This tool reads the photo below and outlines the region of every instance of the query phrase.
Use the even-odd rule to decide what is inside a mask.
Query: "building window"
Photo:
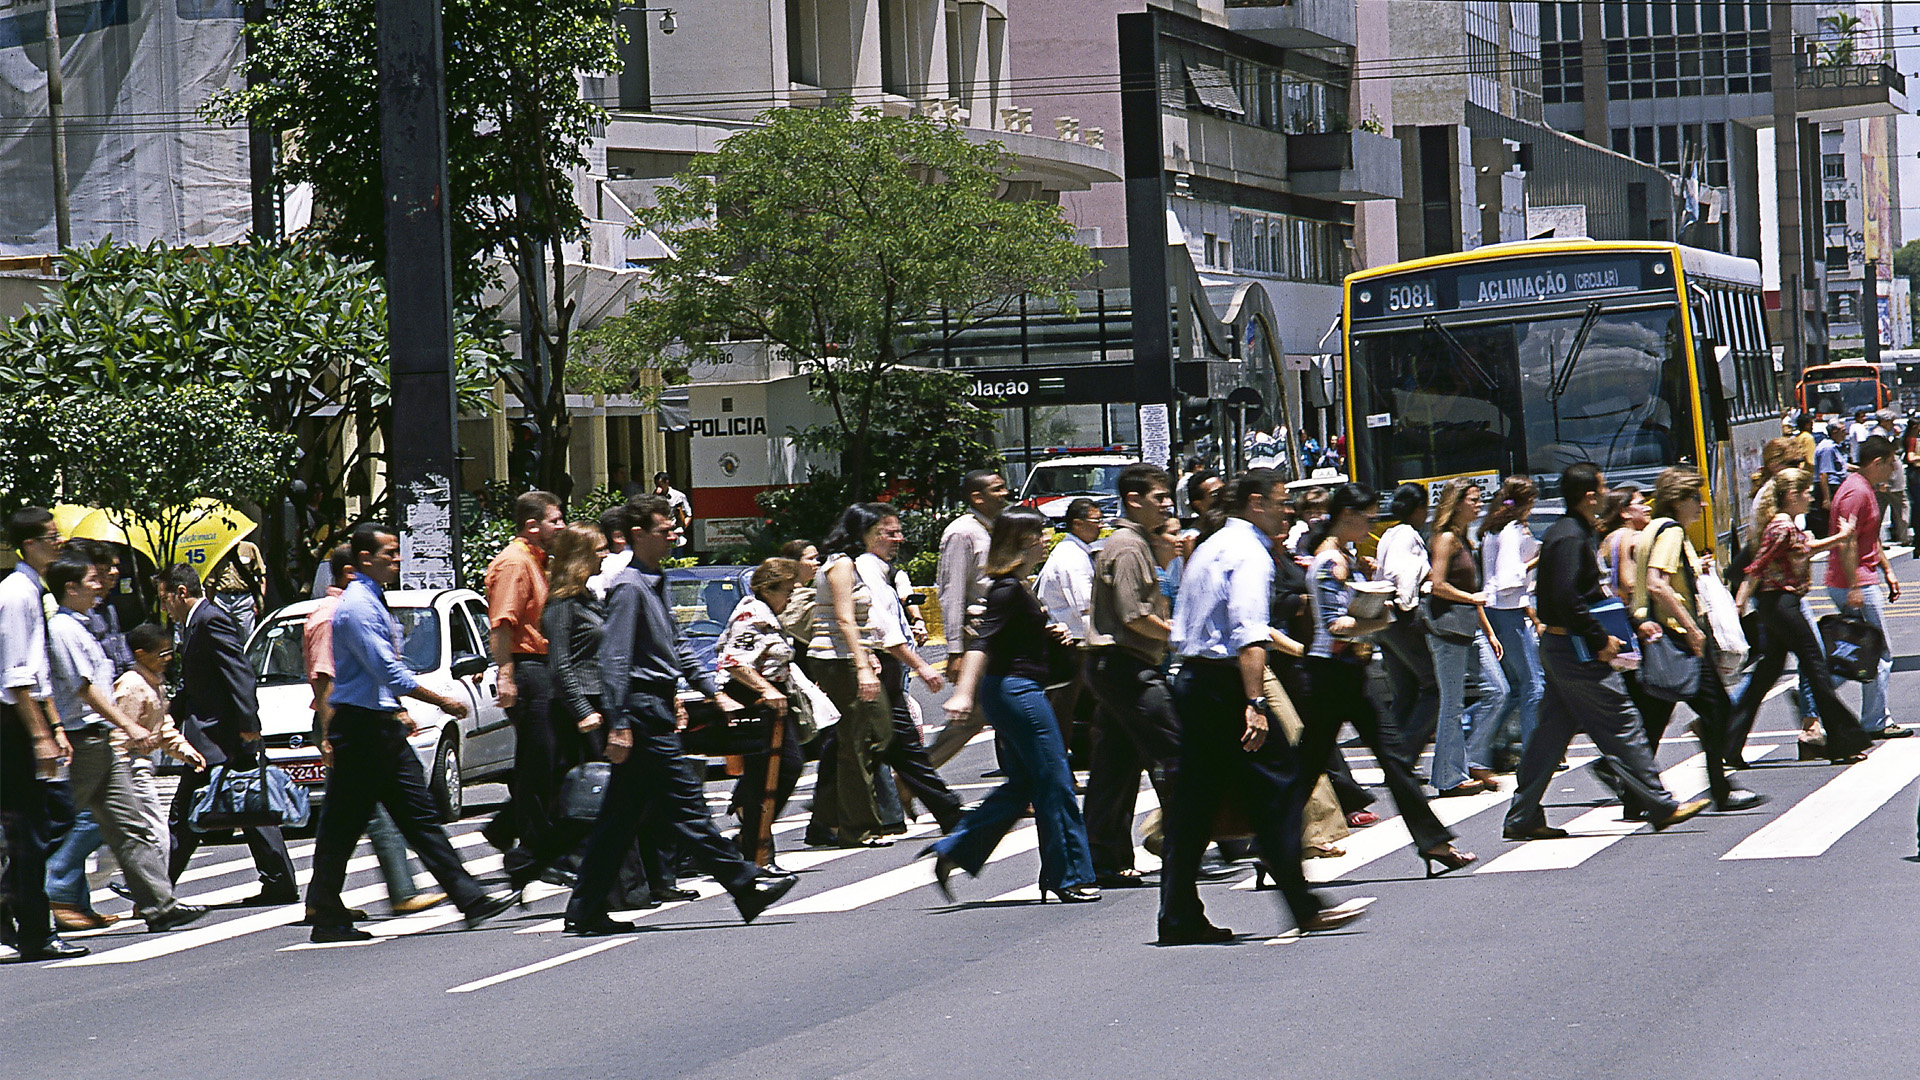
[[[1822,154],[1822,179],[1829,181],[1840,181],[1846,179],[1846,163],[1844,154],[1832,153]]]
[[[1826,268],[1831,272],[1845,272],[1849,266],[1849,254],[1846,246],[1829,246],[1826,251],[1825,262]]]
[[[1842,320],[1853,320],[1855,311],[1855,296],[1850,292],[1831,292],[1829,296],[1828,311],[1829,317]]]
[[[1202,266],[1213,267],[1215,263],[1215,255],[1217,238],[1215,233],[1204,233],[1201,248]]]
[[[818,22],[818,0],[785,0],[787,27],[787,49],[790,81],[813,86],[821,86]]]
[[[1830,225],[1844,225],[1847,221],[1847,203],[1843,200],[1826,200],[1824,206],[1824,221]]]

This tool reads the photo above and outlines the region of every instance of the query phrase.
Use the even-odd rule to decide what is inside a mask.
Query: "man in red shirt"
[[[543,491],[529,491],[516,498],[513,508],[516,535],[490,564],[485,577],[492,657],[498,668],[498,699],[513,723],[516,740],[512,801],[485,830],[488,840],[506,852],[505,867],[510,873],[533,862],[531,850],[537,848],[552,824],[552,803],[569,763],[564,760],[562,736],[556,734],[550,713],[551,679],[547,664],[548,643],[540,625],[548,590],[546,564],[552,540],[565,526],[557,496]]]
[[[1888,482],[1898,461],[1892,441],[1877,435],[1867,437],[1859,444],[1857,470],[1848,476],[1832,499],[1831,522],[1836,530],[1844,520],[1854,521],[1853,543],[1840,546],[1828,560],[1825,584],[1836,608],[1864,619],[1885,634],[1884,605],[1900,598],[1900,584],[1894,577],[1880,544],[1882,520],[1877,491]],[[1864,685],[1860,721],[1863,728],[1876,739],[1907,737],[1914,731],[1891,722],[1888,711],[1888,693],[1892,666],[1891,655],[1882,653],[1875,680]]]

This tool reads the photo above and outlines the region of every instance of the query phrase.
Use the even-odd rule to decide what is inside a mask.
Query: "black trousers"
[[[336,706],[328,737],[334,759],[325,785],[325,800],[316,838],[314,862],[306,900],[319,921],[339,925],[350,921],[340,897],[349,861],[377,805],[383,806],[404,838],[447,894],[462,910],[469,910],[484,897],[482,889],[461,863],[436,817],[423,769],[407,738],[406,728],[389,713],[344,705]]]
[[[1701,747],[1705,754],[1710,794],[1717,805],[1724,803],[1731,787],[1726,775],[1725,760],[1729,725],[1733,707],[1717,669],[1715,654],[1717,650],[1709,637],[1697,692],[1685,702],[1701,720]],[[1648,693],[1638,678],[1630,675],[1626,680],[1629,693],[1643,720],[1649,750],[1655,757],[1678,702],[1667,701]],[[1623,807],[1644,812],[1648,808],[1637,805],[1630,788],[1619,784],[1609,763],[1603,760],[1595,765],[1595,774],[1622,798]]]
[[[1795,656],[1815,699],[1816,709],[1826,733],[1826,752],[1829,757],[1846,757],[1867,749],[1872,740],[1861,727],[1856,714],[1842,701],[1834,690],[1823,643],[1814,627],[1807,622],[1798,594],[1770,590],[1755,592],[1755,607],[1762,619],[1765,631],[1759,656],[1755,659],[1746,689],[1732,711],[1724,754],[1730,760],[1743,755],[1746,740],[1752,729],[1759,706],[1782,674],[1788,654]]]
[[[242,828],[241,832],[256,865],[264,896],[292,903],[298,896],[294,867],[279,827]],[[172,845],[168,870],[170,881],[177,882],[204,838],[189,826],[188,817],[194,801],[211,777],[210,770],[200,772],[190,771],[183,773],[169,810],[169,822]],[[253,756],[261,752],[257,743],[239,759],[230,759],[230,764],[238,769],[257,764]]]
[[[673,687],[634,687],[628,697],[627,712],[634,743],[625,760],[614,765],[601,812],[592,829],[576,887],[567,909],[569,919],[589,919],[606,914],[605,903],[651,798],[661,826],[675,836],[683,853],[736,896],[751,885],[758,871],[714,826],[707,808],[702,782],[687,763],[678,733],[674,730]]]
[[[490,840],[514,839],[515,847],[507,851],[503,863],[511,875],[537,863],[555,841],[548,834],[554,825],[554,804],[561,781],[571,764],[564,748],[576,739],[562,741],[553,718],[551,672],[543,655],[515,654],[513,659],[516,702],[507,711],[515,731],[516,745],[509,806],[500,811],[488,830]]]
[[[1305,924],[1325,906],[1308,887],[1301,869],[1302,827],[1301,807],[1287,796],[1302,771],[1287,740],[1274,731],[1259,751],[1250,753],[1240,746],[1245,727],[1246,696],[1236,663],[1199,662],[1189,659],[1173,681],[1172,697],[1180,725],[1180,769],[1173,803],[1166,813],[1166,843],[1160,894],[1159,924],[1163,933],[1199,927],[1206,919],[1197,886],[1200,863],[1222,798],[1234,799],[1254,828],[1256,850],[1269,867],[1297,924]]]
[[[947,785],[935,766],[913,720],[908,703],[908,674],[903,663],[890,653],[880,653],[881,678],[889,693],[893,739],[877,760],[891,768],[895,776],[929,810],[944,832],[951,832],[962,817],[962,800]]]
[[[1141,774],[1146,771],[1163,808],[1173,806],[1181,749],[1179,721],[1174,712],[1171,687],[1158,667],[1117,646],[1092,649],[1088,669],[1088,683],[1097,704],[1091,731],[1091,759],[1086,788],[1084,813],[1095,874],[1112,874],[1134,868],[1133,824]]]
[[[0,703],[0,830],[4,831],[7,861],[4,877],[0,877],[0,937],[24,951],[35,949],[52,939],[53,929],[45,886],[46,864],[52,841],[53,805],[64,800],[62,782],[41,780],[38,775],[30,733],[14,705]]]
[[[1592,739],[1637,808],[1659,817],[1670,813],[1679,805],[1664,789],[1646,740],[1645,729],[1620,673],[1600,661],[1579,661],[1567,636],[1551,633],[1541,637],[1540,650],[1545,686],[1537,727],[1525,744],[1516,780],[1516,789],[1503,823],[1508,832],[1526,832],[1547,824],[1541,803],[1574,734],[1582,730]]]
[[[1342,723],[1351,723],[1363,741],[1374,752],[1385,775],[1385,782],[1419,852],[1430,851],[1450,843],[1454,835],[1438,820],[1407,762],[1390,745],[1378,711],[1365,689],[1366,670],[1361,665],[1334,658],[1309,657],[1283,668],[1282,684],[1294,702],[1304,726],[1298,751],[1301,761],[1310,767],[1303,769],[1290,796],[1290,809],[1297,824],[1329,755],[1337,752],[1337,740]]]
[[[1409,770],[1416,770],[1420,753],[1433,738],[1438,723],[1439,695],[1427,635],[1416,613],[1396,613],[1394,621],[1374,637],[1382,649],[1384,666],[1393,698],[1392,708],[1381,720],[1383,746],[1376,753],[1388,752],[1398,757]]]

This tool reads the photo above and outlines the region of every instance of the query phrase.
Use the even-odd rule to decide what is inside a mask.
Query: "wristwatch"
[[[1264,711],[1268,708],[1269,704],[1268,698],[1264,696],[1252,697],[1247,699],[1247,705],[1256,709]]]

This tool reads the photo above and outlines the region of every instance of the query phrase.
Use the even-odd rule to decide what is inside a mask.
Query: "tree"
[[[1837,12],[1819,18],[1820,24],[1838,38],[1837,42],[1826,47],[1825,63],[1829,66],[1849,66],[1855,63],[1856,47],[1856,37],[1863,25],[1863,20],[1857,15],[1846,12]]]
[[[273,432],[296,433],[267,462],[277,482],[261,495],[265,506],[276,506],[296,479],[329,493],[345,493],[352,477],[364,475],[376,431],[390,411],[384,284],[366,263],[347,262],[297,240],[204,249],[171,249],[157,242],[143,249],[103,243],[62,253],[63,285],[43,305],[0,325],[0,349],[26,362],[0,367],[0,391],[60,403],[92,394],[130,395],[177,387],[219,387]],[[463,309],[456,380],[463,410],[488,411],[495,374],[505,363],[497,324],[469,305]],[[269,512],[262,523],[272,571],[283,574],[292,538],[282,535],[281,515]]]
[[[1892,262],[1892,272],[1895,276],[1912,279],[1920,276],[1920,240],[1913,240],[1904,244],[1893,253]]]
[[[59,445],[53,430],[54,405],[51,397],[0,394],[0,516],[27,505],[49,506],[57,500]]]
[[[61,401],[51,415],[63,500],[100,507],[124,531],[144,523],[153,549],[162,559],[177,546],[186,530],[206,515],[204,499],[229,505],[264,502],[281,480],[274,466],[297,440],[294,435],[270,429],[248,406],[239,386],[203,386],[122,395],[97,391],[80,393]]]
[[[853,480],[849,491],[879,493],[904,507],[940,507],[956,492],[965,472],[997,463],[998,455],[992,439],[993,413],[975,404],[968,391],[971,379],[958,371],[924,369],[887,375],[856,371],[843,372],[841,385],[850,398],[866,396],[865,380],[876,379],[880,385],[872,391],[874,422],[868,436],[869,450],[862,475],[846,474]],[[798,433],[797,444],[806,449],[829,452],[839,450],[844,433],[838,424],[821,424]]]
[[[625,315],[635,349],[657,356],[683,350],[688,362],[722,357],[730,341],[763,341],[812,376],[814,393],[832,412],[842,475],[856,499],[879,491],[869,457],[890,374],[903,363],[936,353],[943,342],[985,318],[1011,310],[1024,292],[1050,300],[1071,316],[1075,308],[1069,284],[1093,271],[1093,258],[1072,240],[1072,227],[1054,204],[1000,198],[1013,161],[998,145],[973,144],[959,129],[924,117],[900,118],[842,104],[823,108],[774,110],[760,116],[758,127],[735,134],[657,194],[658,207],[637,214],[638,225],[666,236],[677,257],[656,264],[648,288]]]
[[[447,0],[443,7],[452,252],[457,296],[472,301],[492,279],[486,256],[506,255],[533,303],[522,305],[523,365],[500,371],[536,425],[544,487],[559,488],[566,473],[568,426],[564,381],[575,310],[568,296],[565,245],[583,235],[584,217],[574,198],[572,176],[586,167],[586,142],[605,120],[605,111],[580,93],[583,74],[618,72],[620,31],[605,0]],[[385,268],[384,204],[380,156],[374,0],[281,0],[270,20],[249,27],[249,61],[266,77],[248,89],[216,95],[209,107],[215,117],[287,132],[286,182],[313,184],[316,209],[314,230],[331,251]]]

